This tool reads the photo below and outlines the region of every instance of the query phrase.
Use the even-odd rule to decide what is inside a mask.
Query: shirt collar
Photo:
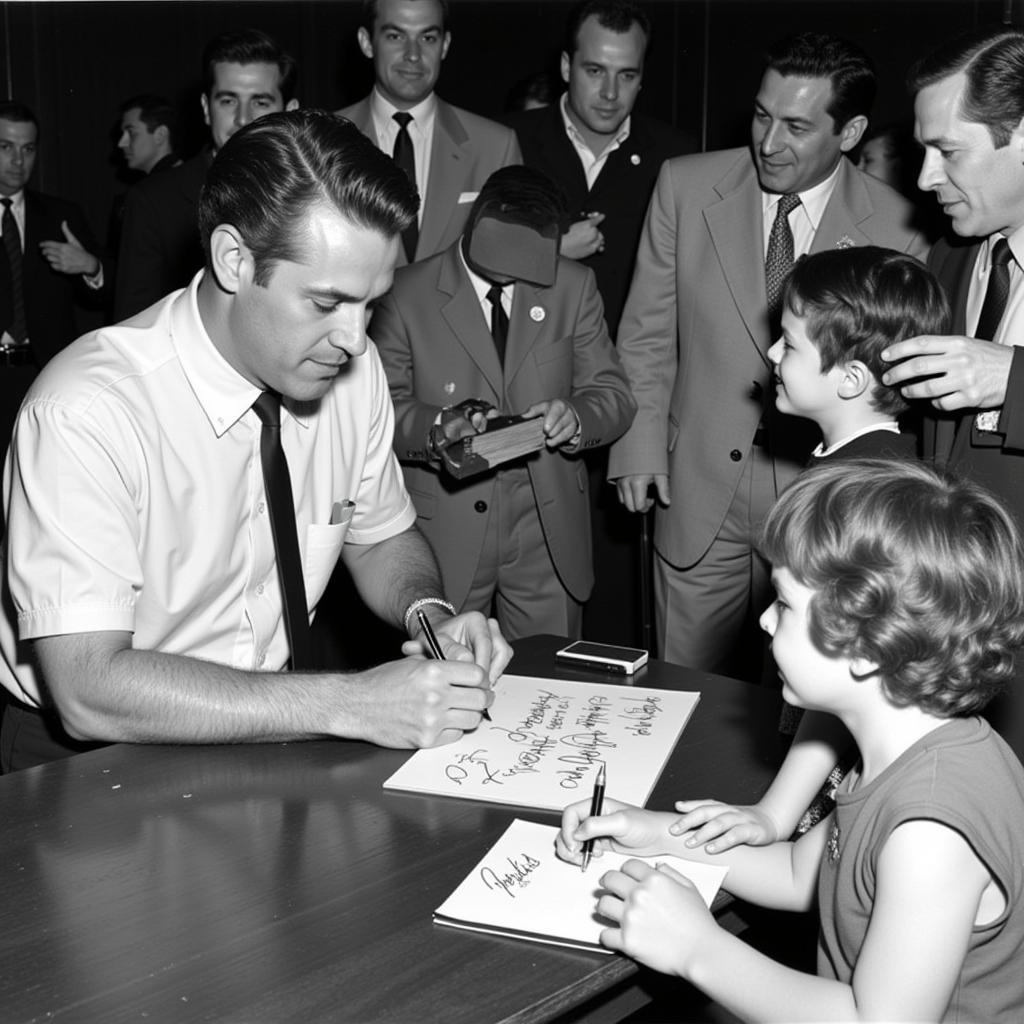
[[[221,354],[207,332],[198,309],[197,292],[205,271],[199,271],[185,290],[174,299],[170,317],[171,341],[185,377],[209,421],[216,436],[221,437],[248,411],[261,392],[238,372]],[[300,408],[296,411],[283,401],[282,406],[300,424],[308,426],[309,414]]]
[[[470,268],[465,258],[461,241],[458,247],[458,253],[460,261],[467,274],[478,300],[482,305],[487,299],[487,294],[495,284],[478,274]],[[511,296],[513,293],[515,282],[513,281],[500,287]]]
[[[826,449],[823,442],[819,443],[812,453],[812,457],[818,458],[828,456],[862,436],[875,431],[885,431],[895,434],[900,434],[900,429],[897,421],[893,420],[871,424],[860,429],[843,438]]]
[[[370,102],[371,113],[379,132],[384,128],[397,131],[397,125],[392,116],[399,110],[375,86],[371,93]],[[424,133],[431,129],[437,105],[436,94],[432,91],[425,99],[415,106],[406,111],[414,118],[410,127],[413,131],[418,130]]]
[[[569,114],[568,107],[568,90],[560,98],[559,105],[565,129],[570,139],[578,147],[582,147],[589,150],[589,146]],[[631,113],[624,120],[614,138],[610,140],[600,153],[593,155],[598,158],[621,145],[629,138],[631,126]]]
[[[24,189],[22,189],[5,198],[11,199],[11,207],[12,213],[21,214],[24,209],[25,201],[25,196]]]
[[[817,229],[836,184],[841,166],[841,160],[834,170],[826,179],[809,189],[798,193],[803,208],[813,228]],[[762,192],[762,210],[766,213],[777,205],[781,195],[774,193]]]
[[[1004,235],[1001,231],[989,236],[984,245],[984,258],[978,266],[986,272],[990,269],[992,250],[997,240],[1005,237],[1018,268],[1024,269],[1024,225],[1008,235]]]

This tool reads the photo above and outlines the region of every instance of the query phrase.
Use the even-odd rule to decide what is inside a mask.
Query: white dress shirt
[[[417,187],[421,200],[418,215],[421,224],[429,185],[429,173],[437,100],[432,91],[427,98],[407,111],[413,118],[408,127],[408,132],[413,145]],[[399,126],[393,116],[399,109],[389,102],[375,87],[371,92],[370,109],[379,148],[390,156],[393,152]]]
[[[838,163],[832,174],[826,179],[810,189],[797,193],[802,202],[789,213],[789,221],[794,241],[794,258],[798,258],[808,252],[813,244],[815,234],[837,183],[840,167]],[[769,239],[776,214],[776,208],[780,198],[779,194],[762,192],[763,228],[763,253],[766,258]]]
[[[560,110],[567,135],[580,159],[586,178],[588,189],[592,189],[610,154],[622,146],[629,136],[631,127],[631,116],[627,115],[615,135],[602,150],[599,154],[594,154],[581,133],[569,115],[568,106],[568,92],[562,94],[559,102]]]

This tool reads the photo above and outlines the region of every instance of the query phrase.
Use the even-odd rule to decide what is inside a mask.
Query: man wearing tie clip
[[[0,752],[7,770],[73,753],[85,741],[187,743],[264,742],[335,736],[406,748],[447,742],[478,725],[490,698],[489,687],[512,655],[495,624],[478,615],[457,616],[445,599],[433,555],[414,525],[415,513],[391,450],[393,417],[382,367],[365,334],[368,307],[389,288],[401,232],[415,213],[416,198],[403,173],[353,126],[321,111],[271,114],[233,135],[211,166],[199,209],[207,266],[190,284],[129,322],[84,336],[46,368],[25,400],[4,476],[8,540],[0,675],[14,698],[0,730]],[[414,637],[402,649],[408,655],[425,655],[416,611],[429,615],[448,661],[410,657],[346,676],[309,670],[308,619],[340,554],[370,608]]]

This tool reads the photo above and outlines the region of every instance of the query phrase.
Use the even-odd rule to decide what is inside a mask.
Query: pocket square
[[[475,201],[479,194],[478,192],[461,192],[458,198],[458,204],[471,203]]]

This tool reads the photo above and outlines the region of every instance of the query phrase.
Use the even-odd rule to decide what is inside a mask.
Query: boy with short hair
[[[902,253],[872,245],[821,252],[798,260],[788,277],[783,296],[782,335],[769,349],[768,356],[775,368],[778,410],[815,421],[824,439],[812,455],[812,464],[821,458],[872,456],[914,458],[914,437],[900,434],[898,419],[909,407],[899,390],[880,383],[887,366],[880,353],[895,341],[919,335],[945,333],[949,320],[949,305],[937,280],[917,259]]]
[[[807,910],[817,896],[821,924],[817,977],[784,968],[719,927],[691,885],[670,869],[632,860],[603,876],[598,911],[616,924],[602,932],[602,943],[657,969],[683,976],[743,1020],[907,1020],[1015,1022],[1024,1019],[1024,770],[1004,741],[976,714],[1012,677],[1014,655],[1024,643],[1024,546],[1013,519],[995,498],[973,483],[944,477],[917,462],[863,459],[825,465],[806,473],[785,492],[768,517],[763,539],[778,597],[760,620],[769,635],[788,701],[837,716],[855,738],[861,761],[839,787],[836,810],[798,841],[738,847],[713,857],[669,832],[676,817],[606,801],[607,814],[589,818],[587,802],[567,807],[558,841],[559,855],[579,864],[582,842],[644,855],[673,854],[729,865],[726,887],[738,897],[778,909]]]

